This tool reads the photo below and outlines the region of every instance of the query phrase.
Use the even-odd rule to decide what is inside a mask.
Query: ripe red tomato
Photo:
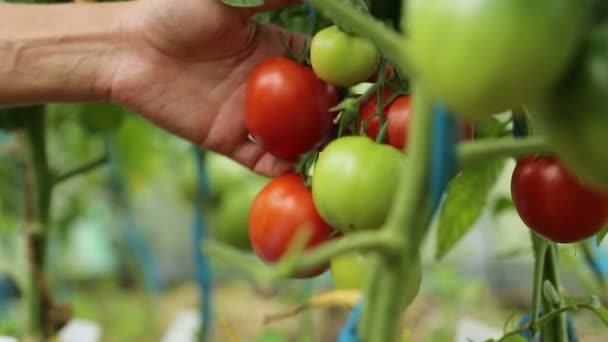
[[[561,243],[571,243],[581,241],[591,237],[600,231],[608,221],[608,194],[599,192],[580,181],[558,161],[552,158],[542,158],[528,157],[518,161],[517,165],[513,173],[511,187],[512,197],[518,214],[530,229],[549,240]]]
[[[287,174],[274,179],[259,193],[254,202],[251,210],[249,222],[249,233],[251,242],[255,252],[260,259],[268,263],[274,263],[280,260],[300,230],[305,229],[311,230],[307,249],[311,249],[329,240],[334,229],[322,219],[314,205],[311,191],[307,188],[299,175],[295,174]],[[294,275],[295,278],[306,278],[316,276],[326,271],[330,265],[324,266],[305,274]]]
[[[328,110],[337,103],[337,92],[332,90],[328,85],[317,77],[311,68],[299,64],[289,59],[280,57],[268,60],[256,67],[249,79],[246,90],[245,103],[246,114],[245,118],[247,127],[255,142],[272,154],[279,157],[289,158],[296,157],[317,147],[324,139],[332,125],[333,114]]]
[[[401,150],[407,147],[409,128],[411,123],[412,111],[412,98],[409,96],[400,96],[391,103],[385,110],[385,118],[389,123],[386,138],[386,143]],[[361,123],[378,111],[378,101],[377,96],[373,96],[361,106],[360,121]],[[379,117],[374,117],[367,122],[366,135],[375,140],[380,132],[381,128]],[[461,139],[472,140],[474,136],[473,125],[468,121],[463,127]],[[384,101],[388,100],[393,92],[387,87],[383,93]]]

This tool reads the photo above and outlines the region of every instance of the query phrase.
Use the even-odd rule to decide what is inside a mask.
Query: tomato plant
[[[344,232],[363,229],[378,228],[383,224],[389,208],[386,203],[391,203],[394,195],[397,182],[397,175],[402,171],[403,157],[398,150],[390,146],[378,144],[366,137],[358,136],[346,136],[333,141],[321,153],[314,169],[312,185],[312,191],[315,203],[322,217],[339,231]]]
[[[542,158],[528,157],[518,161],[517,165],[513,173],[511,188],[513,200],[518,213],[529,228],[549,240],[562,243],[573,243],[589,238],[599,232],[608,221],[608,194],[599,192],[580,181],[557,160],[553,158]]]
[[[287,174],[274,179],[260,192],[254,201],[249,220],[249,235],[255,252],[264,262],[273,263],[279,261],[286,251],[297,234],[304,229],[309,231],[310,235],[307,246],[309,250],[329,240],[334,230],[319,214],[314,204],[311,192],[305,185],[299,174]],[[328,264],[318,269],[308,273],[296,275],[298,277],[310,277],[318,275],[327,270]]]
[[[386,106],[384,111],[385,118],[388,122],[388,128],[386,138],[386,143],[400,150],[406,148],[409,140],[409,133],[413,111],[411,96],[399,96],[392,102]],[[372,139],[376,140],[381,130],[381,122],[379,116],[371,117],[380,110],[377,95],[374,95],[361,106],[361,110],[359,118],[360,126],[366,125],[366,135]],[[462,135],[463,140],[472,140],[474,135],[474,126],[470,122],[463,126]],[[392,93],[389,87],[386,87],[383,92],[384,101],[388,101]]]
[[[566,80],[551,94],[531,106],[531,114],[534,126],[539,133],[547,136],[559,157],[570,169],[585,181],[608,192],[608,155],[605,148],[606,144],[606,133],[608,129],[608,65],[608,25],[604,25],[595,29],[593,33],[589,36],[579,59]]]
[[[576,0],[539,0],[532,4],[528,1],[480,0],[413,0],[407,2],[407,29],[410,39],[412,56],[421,82],[427,87],[429,91],[461,116],[468,118],[476,118],[505,111],[544,95],[566,71],[577,51],[583,34],[587,7]]]
[[[366,81],[373,75],[377,68],[379,60],[379,53],[373,43],[366,39],[344,32],[338,27],[334,25],[326,28],[318,32],[312,39],[310,52],[312,67],[317,75],[322,79],[334,85],[345,87],[350,87]]]
[[[335,92],[316,76],[311,68],[299,64],[289,59],[280,57],[267,60],[257,66],[248,80],[245,99],[245,120],[249,131],[256,143],[275,156],[289,158],[296,157],[317,148],[331,128],[333,115],[329,110],[337,103]]]

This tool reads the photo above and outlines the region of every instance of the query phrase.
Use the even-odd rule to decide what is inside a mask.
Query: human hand
[[[138,113],[165,130],[210,150],[223,154],[266,176],[276,176],[293,169],[296,161],[279,159],[267,153],[259,146],[248,140],[248,133],[244,119],[244,98],[247,79],[254,68],[263,61],[272,57],[287,55],[280,37],[280,29],[249,20],[255,11],[250,9],[239,9],[226,6],[219,0],[140,0],[132,3],[120,25],[125,34],[125,51],[113,73],[110,85],[110,99]],[[266,0],[266,5],[257,11],[273,9],[300,2],[291,0]],[[284,32],[290,47],[298,51],[304,43],[304,37]]]

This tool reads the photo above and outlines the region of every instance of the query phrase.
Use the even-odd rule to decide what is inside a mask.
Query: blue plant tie
[[[199,305],[201,318],[201,330],[204,335],[204,341],[208,340],[211,332],[213,313],[213,300],[212,296],[213,286],[213,281],[211,265],[206,255],[202,252],[201,248],[202,244],[208,236],[208,231],[203,211],[204,204],[210,194],[208,177],[205,165],[205,151],[195,145],[193,147],[197,163],[198,189],[196,199],[194,202],[194,220],[192,233],[193,235],[193,249],[196,271],[196,279],[200,293],[200,301]]]
[[[450,114],[445,106],[441,105],[435,105],[433,111],[432,147],[431,166],[431,177],[430,181],[431,193],[431,213],[435,213],[439,207],[444,193],[448,184],[456,172],[458,165],[458,160],[456,148],[457,142],[459,138],[460,126],[459,122]]]
[[[345,325],[341,331],[340,336],[339,334],[338,342],[359,342],[360,340],[357,331],[357,327],[362,311],[362,301],[358,303],[353,309],[348,320]]]
[[[569,312],[567,315],[567,324],[568,342],[579,342],[576,332],[572,316]],[[519,327],[522,327],[530,322],[530,315],[525,315],[518,324]],[[531,331],[525,331],[519,335],[525,338],[531,342],[533,341],[533,337]],[[544,342],[544,330],[542,328],[540,336],[540,342]],[[539,311],[539,317],[543,315],[542,310]]]

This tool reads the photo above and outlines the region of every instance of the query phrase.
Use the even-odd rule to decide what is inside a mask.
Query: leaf
[[[448,187],[445,202],[439,214],[437,248],[436,257],[438,261],[442,258],[467,234],[477,221],[487,203],[488,197],[498,178],[505,164],[505,159],[492,159],[477,163],[472,165],[468,168],[463,170],[461,174],[451,181]]]
[[[244,7],[248,8],[253,7],[259,7],[264,5],[264,0],[222,0],[223,3],[229,6],[236,7]]]
[[[605,226],[597,235],[596,240],[597,246],[600,246],[602,242],[608,233],[608,226]]]

